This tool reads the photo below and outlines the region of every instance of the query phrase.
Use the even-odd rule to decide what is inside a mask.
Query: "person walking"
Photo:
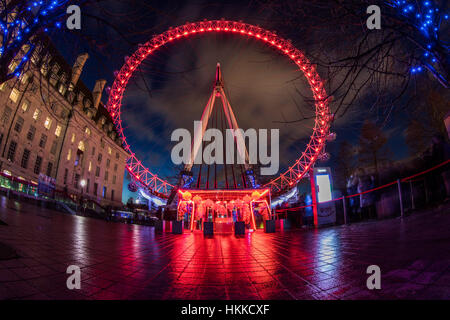
[[[363,193],[364,192],[370,190],[374,188],[375,183],[373,175],[369,175],[365,173],[364,169],[360,168],[358,172],[358,185],[357,189],[358,193],[362,193],[360,195],[360,199],[361,215],[363,219],[370,219],[375,217],[374,207],[375,203],[375,195],[373,192],[369,192]]]

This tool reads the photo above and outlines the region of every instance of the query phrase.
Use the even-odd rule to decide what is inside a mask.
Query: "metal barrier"
[[[381,186],[377,187],[354,194],[350,195],[345,195],[335,199],[328,201],[319,203],[320,204],[339,201],[342,201],[343,213],[344,224],[348,224],[348,214],[347,199],[359,196],[376,191],[380,190],[385,189],[394,185],[397,185],[398,198],[399,198],[400,215],[403,219],[405,213],[405,209],[403,195],[402,183],[409,182],[410,190],[411,198],[410,196],[411,205],[411,209],[416,209],[415,197],[412,182],[423,181],[419,179],[415,180],[412,179],[423,176],[426,174],[444,166],[450,163],[450,159],[435,166],[410,176],[390,182]],[[299,206],[298,207],[275,209],[274,211],[277,218],[279,218],[280,214],[286,214],[290,211],[299,211],[299,210],[314,206],[314,203],[309,205]],[[426,203],[428,200],[428,191],[425,186],[425,191]]]

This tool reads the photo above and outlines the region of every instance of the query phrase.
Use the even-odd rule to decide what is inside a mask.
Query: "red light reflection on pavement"
[[[175,235],[168,233],[156,233],[152,227],[105,222],[100,220],[66,215],[24,204],[16,207],[13,201],[3,198],[0,201],[0,219],[9,225],[0,227],[0,241],[14,247],[20,254],[20,259],[0,260],[1,299],[29,298],[70,299],[359,299],[396,298],[400,293],[402,298],[423,297],[448,298],[449,290],[443,290],[448,283],[450,257],[448,235],[450,216],[437,213],[416,216],[412,219],[389,220],[316,230],[297,230],[266,234],[259,230],[241,237],[230,235],[216,235],[208,239],[198,232]],[[366,267],[371,264],[379,265],[384,274],[383,289],[379,293],[366,289]],[[82,290],[68,290],[66,286],[66,268],[70,265],[79,265],[82,273]],[[427,241],[415,241],[421,237]],[[414,242],[414,246],[405,245]]]

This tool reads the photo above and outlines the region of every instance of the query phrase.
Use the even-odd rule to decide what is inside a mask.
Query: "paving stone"
[[[419,214],[404,218],[353,224],[316,230],[293,230],[268,234],[260,230],[240,238],[223,234],[205,238],[202,233],[185,231],[182,236],[169,233],[156,233],[152,227],[108,223],[104,221],[61,214],[40,208],[12,210],[7,206],[0,208],[0,218],[9,225],[0,227],[0,242],[10,244],[20,255],[18,259],[0,260],[0,299],[28,299],[33,300],[56,299],[218,299],[303,299],[307,300],[362,299],[450,299],[450,216],[437,212]],[[70,264],[81,267],[81,290],[68,290],[66,284],[67,278],[66,269]],[[380,266],[382,290],[367,290],[367,267],[373,264]],[[51,216],[50,220],[41,217]]]

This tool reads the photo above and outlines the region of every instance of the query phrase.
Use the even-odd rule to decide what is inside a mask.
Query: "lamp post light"
[[[86,185],[86,181],[85,179],[81,179],[80,183],[81,189],[81,200],[80,198],[82,207],[84,210],[83,195],[84,188]]]
[[[84,179],[83,178],[80,182],[81,190],[83,194],[84,187],[86,186],[86,180]]]

